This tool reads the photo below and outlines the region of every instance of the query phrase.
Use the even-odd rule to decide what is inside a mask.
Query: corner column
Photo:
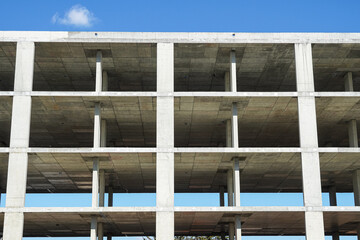
[[[31,112],[31,96],[14,95],[13,100],[10,142],[6,197],[6,208],[18,209],[11,212],[6,212],[4,217],[3,236],[3,240],[21,240],[23,235],[24,215],[21,209],[25,204],[28,163],[28,158],[27,149],[29,145]],[[28,92],[32,91],[33,80],[34,62],[35,46],[34,42],[18,42],[16,52],[15,80],[14,81],[14,92]]]
[[[168,240],[174,238],[174,96],[174,43],[158,43],[157,46],[157,127],[157,144],[156,179],[156,240]]]
[[[317,124],[316,119],[316,109],[314,93],[314,82],[312,58],[312,51],[310,43],[295,44],[296,71],[298,98],[298,106],[299,124],[302,170],[303,190],[304,204],[306,208],[305,217],[306,239],[309,240],[325,240],[324,232],[323,213],[324,212],[311,210],[314,207],[322,207],[322,195],[320,169],[320,165],[318,149]]]

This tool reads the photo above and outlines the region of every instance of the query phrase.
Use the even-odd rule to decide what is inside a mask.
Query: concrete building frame
[[[0,99],[12,98],[11,126],[9,146],[1,147],[0,154],[8,157],[6,189],[6,207],[0,210],[3,220],[3,240],[19,240],[26,236],[90,236],[91,240],[110,238],[119,235],[154,235],[159,240],[170,240],[176,235],[217,235],[239,240],[242,235],[305,235],[307,240],[325,239],[325,234],[331,234],[335,240],[341,235],[357,235],[360,240],[360,166],[357,129],[357,116],[350,114],[347,129],[349,147],[319,146],[318,131],[317,98],[335,98],[360,100],[360,93],[354,90],[354,79],[358,78],[360,57],[351,57],[359,62],[343,69],[346,73],[342,82],[345,91],[315,91],[313,56],[312,48],[313,44],[355,46],[352,54],[358,54],[360,50],[360,33],[129,33],[91,32],[0,32],[0,43],[13,43],[16,47],[13,90],[0,91]],[[44,192],[27,188],[29,157],[64,153],[65,158],[73,154],[84,154],[91,167],[91,188],[84,191],[92,193],[92,206],[79,208],[63,208],[59,207],[45,208],[25,207],[26,192]],[[244,165],[250,154],[276,154],[275,158],[281,154],[291,154],[300,156],[302,187],[294,191],[303,191],[304,206],[292,207],[242,207],[241,198]],[[93,109],[93,145],[89,147],[44,147],[30,146],[31,124],[34,101],[38,97],[89,98]],[[242,98],[296,98],[299,130],[299,146],[289,147],[242,147],[240,137]],[[95,72],[94,91],[34,91],[33,87],[36,58],[36,47],[38,43],[61,44],[94,44],[93,53],[89,53]],[[241,91],[238,82],[239,56],[238,47],[261,43],[263,48],[271,48],[271,44],[288,45],[293,46],[296,75],[296,91]],[[155,158],[156,200],[156,207],[113,207],[113,193],[119,192],[115,186],[109,184],[109,168],[103,167],[107,164],[104,156],[120,154],[149,154]],[[177,121],[176,117],[177,101],[202,98],[208,101],[222,101],[226,99],[229,118],[224,121],[225,144],[217,147],[184,147],[175,145]],[[128,147],[108,146],[107,137],[111,132],[107,130],[112,123],[106,118],[105,101],[111,99],[142,98],[155,99],[156,129],[156,146]],[[174,207],[174,195],[176,191],[188,191],[177,186],[176,173],[181,167],[176,159],[186,157],[186,154],[203,154],[207,162],[218,153],[228,156],[227,167],[221,174],[224,184],[215,186],[220,196],[220,206],[208,207]],[[152,44],[156,49],[156,91],[109,91],[111,75],[105,68],[108,50],[99,48],[97,44]],[[226,48],[228,71],[223,72],[224,91],[176,91],[174,71],[180,64],[175,61],[177,44],[205,46],[207,51],[217,44]],[[349,191],[348,187],[343,189],[340,181],[327,189],[322,178],[321,157],[327,155],[353,154],[355,159],[349,171],[353,172],[351,186],[355,199],[355,206],[342,207],[336,206],[336,191]],[[330,207],[323,206],[322,191],[330,192]],[[49,231],[47,222],[59,222],[60,229]],[[82,226],[66,226],[66,221],[80,219]],[[224,206],[224,188],[228,194],[228,206]],[[104,195],[109,193],[109,201],[106,207]],[[117,231],[119,224],[129,231]],[[195,49],[190,49],[187,54],[195,54]],[[40,223],[34,224],[35,219],[43,219]],[[62,191],[77,192],[68,188]],[[278,191],[275,186],[269,192]],[[203,185],[201,192],[207,192]],[[138,188],[133,192],[142,192]]]

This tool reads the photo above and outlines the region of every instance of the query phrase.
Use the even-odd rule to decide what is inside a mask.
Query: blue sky
[[[1,5],[3,10],[0,15],[0,30],[63,31],[130,31],[137,32],[141,31],[150,32],[360,32],[360,21],[359,14],[360,0],[236,0],[183,0],[179,1],[171,0],[142,0],[80,1],[64,0],[58,0],[15,1],[3,1]],[[27,194],[26,206],[90,206],[90,194],[80,194],[72,196],[64,194],[58,195],[51,194],[41,195]],[[302,206],[302,194],[274,194],[268,195],[242,194],[242,204],[248,206],[274,205],[281,206]],[[219,198],[217,194],[197,194],[195,203],[187,194],[177,194],[175,201],[177,206],[219,206]],[[115,194],[115,206],[155,206],[155,194],[146,194],[135,197],[131,194]],[[278,240],[282,239],[293,240],[303,240],[303,237],[244,237],[245,240]],[[349,206],[354,204],[352,194],[338,194],[339,205]],[[323,195],[324,205],[328,205],[327,193]],[[356,239],[351,237],[346,237],[342,240]],[[0,206],[5,206],[3,200]],[[4,194],[1,199],[6,199]]]
[[[33,1],[16,0],[12,1],[3,1],[1,6],[3,10],[0,16],[0,30],[37,30],[98,31],[189,31],[246,32],[352,32],[360,32],[360,20],[358,11],[360,7],[360,1],[356,0],[268,0],[183,0],[179,1],[171,0],[129,0],[79,1],[65,0],[61,1],[51,0],[39,0]],[[96,20],[90,26],[68,25],[61,21],[53,23],[52,18],[57,13],[61,20],[64,15],[71,7],[80,5],[86,8]]]

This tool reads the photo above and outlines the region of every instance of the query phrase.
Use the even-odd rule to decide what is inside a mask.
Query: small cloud
[[[59,23],[59,24],[76,26],[79,27],[91,27],[96,19],[93,13],[89,11],[86,7],[79,5],[74,5],[65,13],[64,17],[59,16],[58,12],[54,14],[51,20],[53,24]]]

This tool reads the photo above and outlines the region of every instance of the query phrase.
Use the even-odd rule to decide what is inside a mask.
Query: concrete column
[[[101,121],[100,141],[100,147],[106,147],[107,133],[107,121],[103,119]]]
[[[97,228],[98,226],[97,222],[97,218],[96,216],[92,216],[91,221],[91,227],[90,236],[90,240],[97,240],[97,234],[98,230]]]
[[[332,240],[339,240],[340,238],[339,232],[336,232],[332,233]]]
[[[336,188],[336,186],[331,186],[329,189],[329,194],[330,206],[337,206]]]
[[[232,223],[229,223],[229,240],[234,240],[235,232],[234,233],[235,230],[234,223],[230,222]]]
[[[98,207],[99,205],[99,161],[98,159],[94,159],[93,162],[92,186],[92,207]]]
[[[96,82],[95,91],[97,92],[101,92],[102,90],[102,86],[103,82],[102,77],[103,77],[102,64],[102,53],[101,51],[97,51],[96,58]]]
[[[360,206],[360,170],[356,170],[355,172],[354,170],[353,177],[353,184],[354,198],[355,206]]]
[[[31,110],[31,96],[26,96],[14,95],[13,100],[11,128],[8,168],[6,198],[6,208],[21,208],[25,206],[26,184],[27,180],[28,158],[27,149],[29,145]],[[25,92],[32,91],[34,63],[35,47],[34,42],[17,42],[14,88],[14,92]],[[5,213],[3,229],[3,240],[21,240],[23,234],[24,214],[20,209],[18,212],[9,213]]]
[[[232,126],[231,122],[233,121],[230,120],[226,120],[226,147],[232,147]]]
[[[235,215],[235,232],[236,240],[241,240],[241,218],[238,214],[236,217]]]
[[[224,206],[224,187],[222,186],[220,186],[220,191],[219,195],[220,199],[220,206]]]
[[[357,121],[354,119],[353,119],[349,121],[348,126],[349,145],[349,147],[353,147],[357,148],[358,146],[358,142],[357,125]]]
[[[234,200],[235,206],[240,206],[240,172],[239,163],[239,159],[238,157],[234,157],[233,159],[234,163],[233,170],[233,177],[234,195]]]
[[[233,49],[230,53],[230,84],[231,92],[237,92],[237,87],[236,70],[236,55],[234,50]]]
[[[105,205],[104,206],[105,192],[105,172],[104,170],[100,170],[99,175],[99,205],[100,207],[104,207]]]
[[[225,72],[224,80],[225,84],[225,90],[226,92],[231,91],[230,84],[230,76],[229,72]]]
[[[174,238],[174,99],[173,95],[174,89],[174,43],[157,43],[157,91],[158,95],[157,100],[157,153],[156,176],[156,204],[157,208],[156,217],[156,240],[168,240]]]
[[[353,84],[352,72],[348,72],[345,76],[344,79],[345,91],[350,91],[350,92],[354,91]]]
[[[98,223],[98,240],[103,240],[104,233],[103,230],[103,223]]]
[[[108,207],[112,207],[113,205],[113,188],[111,187],[109,187],[108,192]]]
[[[102,80],[102,91],[108,91],[108,75],[107,71],[103,71]]]
[[[336,190],[336,186],[335,185],[330,187],[329,188],[329,194],[330,206],[337,206]],[[332,235],[332,239],[335,240],[339,240],[339,232],[333,232]]]
[[[227,185],[228,201],[228,206],[232,206],[234,205],[233,202],[233,174],[232,170],[228,170],[227,175]]]
[[[232,106],[232,147],[237,148],[239,147],[239,143],[238,128],[238,118],[237,103],[233,103]]]
[[[315,99],[312,93],[314,92],[314,81],[312,59],[311,44],[305,43],[295,44],[296,71],[297,85],[297,90],[299,94],[298,101],[299,126],[302,168],[303,190],[304,203],[305,207],[311,207],[322,206],[320,167],[319,159],[318,146],[317,129],[315,103]],[[324,232],[323,213],[320,211],[312,211],[311,208],[307,208],[305,214],[306,240],[325,240]]]
[[[94,120],[94,132],[93,147],[95,148],[99,148],[101,145],[101,108],[100,103],[95,103]]]

